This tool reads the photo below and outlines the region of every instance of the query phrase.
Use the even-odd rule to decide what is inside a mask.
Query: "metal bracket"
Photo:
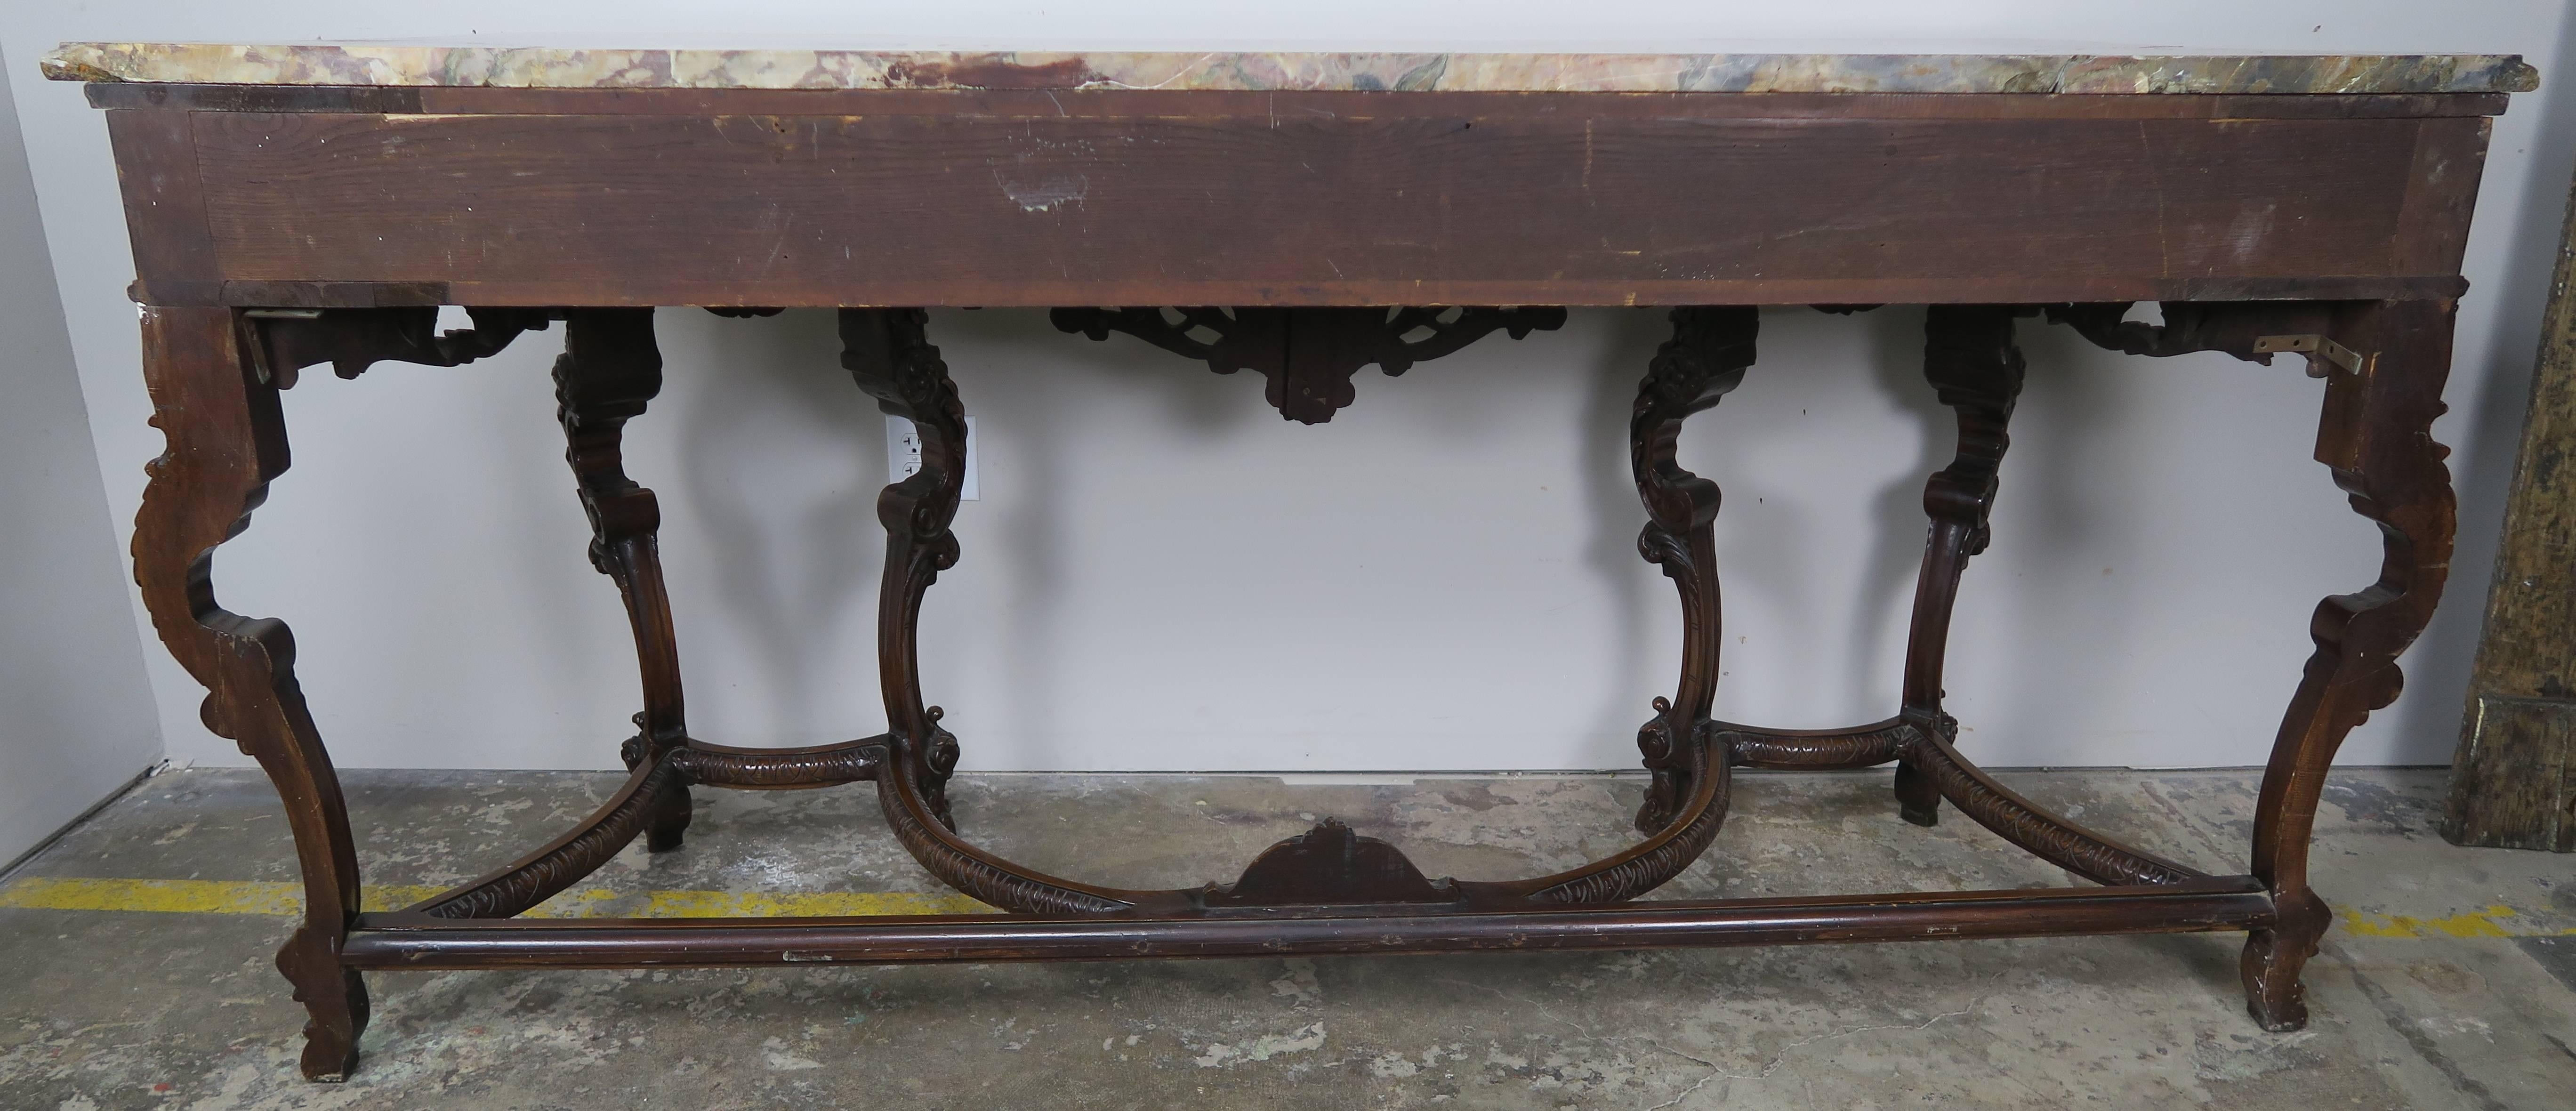
[[[323,310],[311,308],[254,308],[242,311],[243,318],[255,320],[277,319],[298,320],[313,320],[321,317]],[[250,360],[257,383],[263,385],[278,384],[280,388],[288,388],[294,384],[297,368],[286,368],[282,375],[272,370],[270,358],[255,357]]]
[[[2260,336],[2253,341],[2252,351],[2259,355],[2282,353],[2301,353],[2308,356],[2308,375],[2320,379],[2328,375],[2324,363],[2330,363],[2354,374],[2366,374],[2369,364],[2369,358],[2319,334],[2318,333]]]

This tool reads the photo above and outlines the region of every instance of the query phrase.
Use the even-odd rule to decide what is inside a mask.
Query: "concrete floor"
[[[61,878],[260,882],[295,878],[281,817],[256,773],[191,769],[150,780],[0,884],[0,1108],[768,1108],[779,1107],[1070,1108],[1881,1108],[1932,1105],[2032,1108],[2569,1108],[2576,1098],[2576,889],[2566,856],[2448,847],[2431,831],[2441,774],[2374,770],[2336,776],[2321,818],[2316,882],[2344,915],[2307,975],[2315,1021],[2300,1034],[2264,1035],[2244,1016],[2235,969],[2239,935],[1989,941],[1641,953],[727,971],[378,974],[360,1073],[346,1086],[307,1085],[295,1073],[301,1013],[268,963],[290,920],[241,904],[182,910],[55,909],[36,893],[92,890]],[[1261,777],[967,776],[953,790],[962,829],[1008,856],[1067,875],[1143,887],[1228,879],[1261,848],[1330,814],[1398,844],[1430,874],[1495,879],[1568,866],[1625,844],[1639,780],[1601,776],[1424,779],[1409,785],[1291,785]],[[1933,831],[1900,822],[1881,773],[1742,776],[1731,821],[1711,854],[1663,894],[1705,896],[2065,885],[2070,879],[1951,814]],[[865,788],[793,793],[702,792],[689,848],[657,859],[630,847],[566,913],[619,911],[657,892],[936,892],[882,829]],[[448,884],[534,845],[593,807],[616,779],[593,774],[359,772],[346,775],[370,884]],[[2209,870],[2239,871],[2253,798],[2252,773],[2036,773],[2003,778],[2079,819]]]

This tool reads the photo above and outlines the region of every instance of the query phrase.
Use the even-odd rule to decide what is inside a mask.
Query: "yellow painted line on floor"
[[[2346,909],[2340,915],[2345,931],[2360,936],[2377,938],[2470,937],[2541,937],[2576,936],[2576,928],[2550,928],[2526,921],[2506,921],[2525,917],[2513,908],[2496,903],[2481,911],[2473,911],[2445,917],[2422,918],[2400,915],[2381,915]]]
[[[581,918],[604,917],[685,918],[951,914],[992,912],[993,908],[964,895],[881,892],[791,893],[660,890],[624,895],[603,887],[565,891],[523,915],[532,918]],[[27,876],[0,888],[0,907],[62,910],[295,916],[303,913],[300,883],[193,880],[156,880]],[[362,910],[398,910],[440,893],[447,888],[415,885],[364,885],[361,894]]]

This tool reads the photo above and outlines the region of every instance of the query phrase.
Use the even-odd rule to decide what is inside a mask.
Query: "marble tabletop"
[[[1536,53],[1008,52],[777,49],[625,49],[341,43],[263,44],[63,43],[41,63],[47,78],[70,81],[291,85],[831,89],[925,88],[1654,92],[2225,94],[2520,92],[2537,88],[2537,72],[2515,55],[1887,54],[1787,53],[1653,54]]]

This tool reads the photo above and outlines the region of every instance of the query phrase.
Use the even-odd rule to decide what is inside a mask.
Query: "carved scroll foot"
[[[337,934],[306,928],[298,929],[277,955],[276,965],[291,984],[294,999],[305,1006],[308,1016],[299,1068],[307,1080],[340,1083],[354,1073],[358,1060],[358,1041],[370,1018],[370,1001],[359,972],[340,966]]]
[[[243,528],[289,460],[280,400],[281,376],[258,352],[253,331],[229,308],[152,306],[143,312],[144,372],[166,449],[151,465],[132,541],[136,580],[159,637],[181,665],[209,692],[201,711],[206,726],[257,760],[275,788],[293,838],[303,886],[303,920],[278,962],[311,1016],[302,1068],[312,1079],[343,1079],[352,1071],[367,1010],[362,982],[339,965],[338,952],[358,908],[359,874],[344,797],[294,675],[295,643],[285,624],[226,611],[215,598],[212,569],[216,550]]]
[[[2286,1033],[2304,1029],[2309,1017],[2300,976],[2306,962],[2315,955],[2332,918],[2330,909],[2312,892],[2302,891],[2292,898],[2276,901],[2277,924],[2272,928],[2251,931],[2239,965],[2247,995],[2249,1012],[2266,1032]]]
[[[2333,756],[2350,731],[2399,696],[2404,678],[2396,662],[2428,623],[2447,578],[2455,531],[2455,501],[2444,446],[2431,439],[2431,425],[2446,409],[2440,398],[2450,365],[2454,304],[2445,300],[2385,302],[2348,306],[2338,313],[2318,346],[2352,355],[2352,368],[2313,354],[2310,366],[2328,381],[2316,451],[2357,513],[2379,525],[2383,560],[2377,580],[2361,591],[2324,598],[2310,621],[2313,652],[2280,727],[2257,801],[2251,871],[2271,888],[2279,923],[2250,937],[2244,959],[2250,1007],[2268,1029],[2294,1029],[2305,1017],[2297,978],[2331,916],[2309,883],[2308,862],[2314,819]]]
[[[2314,649],[2279,729],[2256,804],[2251,872],[2271,890],[2277,922],[2251,934],[2241,964],[2251,1013],[2270,1031],[2296,1030],[2308,1017],[2298,977],[2331,921],[2327,905],[2309,886],[2308,858],[2316,811],[2333,756],[2349,732],[2398,696],[2404,680],[2396,661],[2426,626],[2446,582],[2457,522],[2446,448],[2431,438],[2431,425],[2446,411],[2440,397],[2450,369],[2456,303],[2446,299],[2372,302],[2258,302],[2164,305],[2162,327],[2121,322],[2127,305],[2058,306],[2048,313],[2102,347],[2155,356],[2214,350],[2268,365],[2277,353],[2304,353],[2309,374],[2326,382],[2315,459],[2327,466],[2355,512],[2379,526],[2383,559],[2376,581],[2361,590],[2322,599],[2309,623]]]

